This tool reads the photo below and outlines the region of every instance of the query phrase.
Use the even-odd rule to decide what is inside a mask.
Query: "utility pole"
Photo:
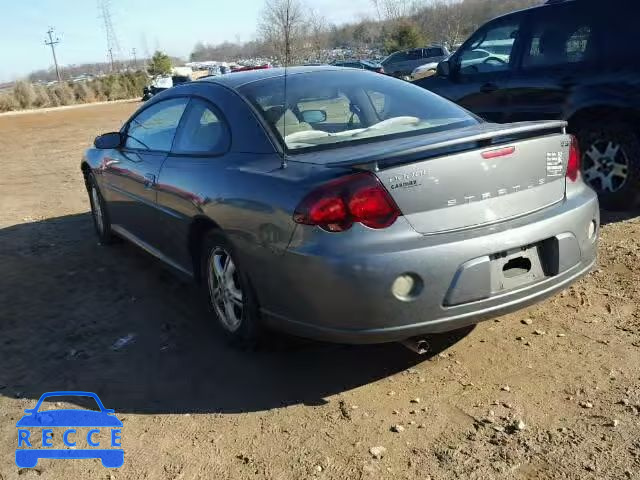
[[[132,53],[134,61],[134,69],[137,70],[137,64],[136,47],[132,48]]]
[[[111,73],[115,72],[116,65],[115,63],[121,54],[122,53],[120,47],[115,31],[111,11],[111,0],[97,0],[97,4],[99,13],[99,17],[102,21],[105,33],[108,53],[111,66]],[[116,59],[114,62],[114,55]]]
[[[53,39],[53,34],[54,30],[51,26],[47,32],[49,41],[45,40],[45,45],[50,46],[52,51],[53,58],[56,72],[58,82],[61,82],[61,76],[59,70],[57,59],[55,51],[55,45],[61,42],[60,41],[59,38]]]

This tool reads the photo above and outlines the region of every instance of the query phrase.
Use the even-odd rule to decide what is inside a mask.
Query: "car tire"
[[[93,175],[89,175],[87,185],[93,221],[96,232],[100,242],[103,245],[108,245],[113,243],[114,238],[111,226],[108,210],[106,204]]]
[[[204,235],[201,262],[202,285],[208,308],[214,319],[217,328],[233,346],[243,349],[249,349],[257,347],[264,333],[260,320],[258,303],[250,280],[242,266],[235,249],[226,237],[218,230],[211,230]]]
[[[590,125],[576,128],[576,133],[582,157],[581,164],[583,178],[598,194],[601,205],[606,209],[613,210],[626,210],[634,207],[640,197],[640,135],[633,130],[630,125],[615,122],[607,125],[599,126]]]

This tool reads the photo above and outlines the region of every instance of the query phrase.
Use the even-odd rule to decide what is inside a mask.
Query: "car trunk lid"
[[[470,228],[502,221],[534,212],[561,201],[565,194],[565,174],[570,145],[570,136],[564,133],[566,122],[531,122],[505,125],[483,124],[454,131],[443,132],[423,138],[403,139],[401,148],[393,148],[394,140],[368,155],[350,158],[347,152],[342,152],[343,157],[326,165],[370,170],[375,173],[388,190],[409,223],[420,233],[431,234]]]
[[[412,226],[420,233],[436,233],[473,227],[496,222],[534,212],[558,202],[564,198],[565,190],[564,174],[569,153],[569,137],[565,135],[554,135],[507,143],[503,146],[477,149],[397,166],[376,173]]]

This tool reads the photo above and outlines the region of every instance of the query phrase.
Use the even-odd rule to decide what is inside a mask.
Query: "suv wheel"
[[[220,232],[212,231],[206,234],[203,244],[201,272],[203,276],[202,284],[205,288],[209,308],[215,316],[217,325],[230,342],[237,346],[244,347],[252,347],[256,345],[262,330],[259,321],[258,305],[249,280],[242,268],[231,244]]]
[[[614,124],[606,127],[596,128],[590,127],[578,129],[577,135],[582,153],[582,172],[585,182],[591,186],[598,193],[601,204],[606,208],[616,210],[627,209],[635,205],[640,193],[640,140],[638,136],[629,126],[622,124]]]

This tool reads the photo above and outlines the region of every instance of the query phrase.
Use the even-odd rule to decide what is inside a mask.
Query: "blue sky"
[[[124,59],[129,57],[132,48],[136,48],[139,56],[144,55],[145,37],[149,52],[159,48],[174,56],[187,57],[196,42],[216,43],[228,40],[246,41],[253,38],[257,22],[264,0],[110,0],[113,22]],[[96,0],[3,0],[0,22],[0,81],[13,80],[40,68],[47,68],[53,64],[50,48],[43,44],[49,25],[54,27],[61,41],[56,50],[60,65],[107,60],[105,35],[99,15]],[[330,22],[339,24],[365,16],[374,16],[370,0],[306,0],[310,5]]]

